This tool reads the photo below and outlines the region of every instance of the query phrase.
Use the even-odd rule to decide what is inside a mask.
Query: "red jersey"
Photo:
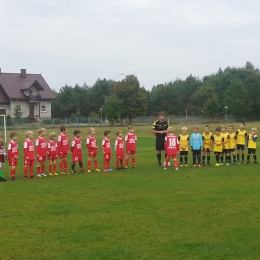
[[[65,153],[66,154],[68,152],[69,148],[68,136],[62,133],[58,136],[58,141],[57,143],[58,147],[58,151],[61,155],[61,153]]]
[[[36,140],[35,147],[36,145],[36,154],[40,156],[41,157],[46,157],[47,153],[47,143],[46,138],[39,136]]]
[[[48,157],[51,158],[56,159],[58,155],[57,144],[55,141],[51,140],[49,140],[47,144]]]
[[[2,163],[2,165],[5,161],[5,154],[4,143],[0,142],[0,163]]]
[[[95,151],[97,146],[96,142],[96,138],[93,136],[89,136],[86,141],[86,147],[89,149],[95,149]]]
[[[75,137],[74,137],[71,144],[71,149],[73,156],[77,156],[82,154],[81,139],[79,139]]]
[[[19,155],[18,144],[15,142],[11,140],[8,145],[8,160],[14,160],[14,156],[18,156]]]
[[[166,154],[169,155],[176,155],[179,151],[179,142],[178,137],[173,134],[168,134],[165,138],[165,144]]]
[[[24,159],[27,160],[34,160],[34,145],[32,140],[30,140],[26,139],[24,143]]]
[[[126,151],[130,151],[132,152],[136,151],[136,145],[137,137],[134,133],[130,134],[132,133],[128,133],[128,135],[127,133],[125,137],[126,145]]]
[[[102,145],[104,154],[111,154],[111,150],[110,139],[109,139],[105,137],[102,142]]]
[[[124,139],[122,138],[117,137],[115,141],[115,146],[116,156],[123,156],[124,154]]]

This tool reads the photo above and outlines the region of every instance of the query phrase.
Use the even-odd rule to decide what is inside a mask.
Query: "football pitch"
[[[75,173],[68,175],[51,176],[27,181],[23,180],[22,168],[23,158],[22,145],[25,130],[18,130],[20,152],[17,182],[10,182],[8,161],[4,168],[4,174],[8,181],[0,182],[1,210],[0,219],[1,223],[0,234],[1,249],[0,260],[46,260],[50,259],[65,260],[129,260],[148,260],[171,259],[195,260],[260,259],[260,211],[259,207],[260,195],[260,165],[254,165],[252,161],[249,165],[237,165],[214,167],[215,159],[211,154],[211,166],[199,168],[192,168],[191,152],[189,152],[189,167],[181,167],[177,173],[172,166],[166,171],[157,167],[155,144],[155,138],[151,133],[151,126],[134,127],[138,138],[136,160],[137,168],[131,168],[131,162],[129,169],[110,172]],[[104,130],[111,130],[111,144],[114,145],[115,131],[121,129],[127,134],[127,127],[97,127],[96,134],[99,150],[99,168],[102,169],[101,143]],[[87,162],[87,150],[84,145],[87,128],[78,128],[82,131],[84,170]],[[248,133],[252,126],[260,128],[259,124],[249,123],[245,126]],[[181,125],[174,125],[176,135],[180,133]],[[115,158],[113,153],[111,167],[115,169]],[[74,128],[69,128],[70,141]],[[192,125],[188,125],[188,134],[192,132]],[[211,131],[214,132],[215,124],[211,124]],[[200,125],[200,134],[204,129],[204,125]],[[256,153],[260,162],[260,153]],[[35,129],[34,138],[38,135]],[[54,129],[46,129],[48,133]]]

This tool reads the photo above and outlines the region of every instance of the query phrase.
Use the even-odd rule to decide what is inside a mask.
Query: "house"
[[[51,118],[51,101],[56,99],[55,95],[48,85],[44,79],[41,74],[27,74],[25,69],[21,69],[21,73],[3,73],[0,68],[0,115],[9,115],[10,117],[14,117],[14,109],[18,108],[22,114],[22,117],[35,118]]]

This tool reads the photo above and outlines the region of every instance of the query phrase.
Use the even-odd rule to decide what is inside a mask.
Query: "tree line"
[[[185,110],[189,111],[189,115],[207,115],[213,118],[219,114],[224,113],[225,107],[228,107],[229,112],[238,118],[243,115],[249,115],[253,118],[260,114],[260,71],[249,62],[247,62],[244,67],[228,67],[223,70],[220,68],[217,73],[205,76],[201,79],[192,75],[183,80],[178,78],[170,82],[154,86],[150,91],[140,86],[138,79],[135,75],[128,75],[123,80],[116,82],[112,80],[102,79],[98,79],[93,86],[84,85],[64,86],[57,92],[55,92],[57,99],[52,104],[52,117],[63,117],[100,115],[101,111],[112,123],[120,118],[127,119],[131,122],[134,117],[156,115],[159,111],[163,110],[169,115],[185,115]]]

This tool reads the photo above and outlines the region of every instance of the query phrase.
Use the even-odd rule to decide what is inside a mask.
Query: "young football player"
[[[126,147],[126,157],[125,168],[127,169],[128,167],[130,156],[132,157],[132,167],[135,168],[136,168],[136,157],[135,159],[136,147],[137,137],[135,133],[134,132],[134,127],[130,125],[129,127],[128,125],[128,132],[125,137]]]
[[[4,137],[1,133],[0,136],[0,182],[3,182],[7,180],[3,177],[3,168],[5,161],[5,154],[6,156],[4,145]]]
[[[46,135],[46,130],[45,128],[41,128],[38,130],[39,136],[40,137],[37,137],[35,144],[36,149],[37,165],[36,171],[37,173],[37,177],[44,177],[48,176],[45,173],[45,163],[47,155],[47,142],[45,137]]]
[[[80,169],[80,172],[83,172],[82,152],[81,139],[81,132],[80,130],[76,130],[73,132],[74,136],[74,137],[71,144],[72,160],[71,169],[72,167],[72,173],[75,173],[75,165],[78,161]]]
[[[230,153],[230,149],[228,149],[228,145],[230,137],[229,138],[229,133],[227,131],[226,127],[222,125],[221,130],[221,134],[224,139],[222,146],[223,150],[220,158],[220,164],[223,165],[224,161],[224,157],[225,155],[226,165],[228,166],[230,165],[229,161]]]
[[[111,132],[109,131],[105,131],[104,134],[105,137],[103,138],[102,143],[102,148],[104,157],[103,160],[103,168],[104,172],[112,171],[114,170],[110,168],[111,152],[111,146],[110,142]]]
[[[115,145],[116,159],[116,170],[123,169],[124,169],[124,162],[123,164],[124,156],[124,143],[123,134],[121,130],[120,130],[116,132],[117,137],[115,141]]]
[[[244,164],[244,153],[245,145],[247,137],[247,133],[245,129],[245,123],[243,122],[240,123],[240,128],[236,131],[237,141],[237,163],[240,164],[240,154],[242,159],[242,164]]]
[[[27,131],[25,134],[26,139],[24,142],[24,179],[27,180],[28,180],[27,173],[29,169],[30,178],[32,179],[36,178],[34,176],[33,170],[34,172],[34,162],[35,158],[34,153],[34,145],[32,140],[33,138],[33,132],[31,131]]]
[[[231,156],[233,156],[233,163],[236,164],[236,152],[235,152],[237,137],[235,131],[234,133],[234,129],[233,125],[230,125],[228,128],[229,137],[229,141],[226,145],[226,148],[227,146],[229,150],[230,148],[230,155],[229,162],[231,165]]]
[[[256,135],[257,130],[256,128],[252,128],[250,133],[247,138],[247,149],[248,147],[247,162],[245,163],[249,164],[250,160],[250,155],[252,154],[254,159],[254,163],[257,164],[258,164],[257,162],[256,149],[257,143],[256,145],[257,137],[257,133]]]
[[[57,134],[54,132],[49,133],[49,135],[50,139],[47,144],[47,152],[49,163],[49,175],[52,176],[56,176],[59,174],[56,171],[56,161],[58,157],[57,142],[56,143]]]
[[[178,165],[177,154],[179,154],[179,148],[180,150],[178,137],[173,134],[173,127],[168,127],[167,132],[167,134],[165,138],[165,147],[167,156],[164,167],[164,170],[167,170],[168,166],[168,163],[171,157],[173,157],[173,161],[174,165],[176,171],[178,171]]]
[[[220,156],[222,153],[223,148],[222,145],[224,141],[224,139],[221,134],[221,127],[217,127],[215,130],[215,136],[214,134],[212,141],[213,139],[214,149],[214,153],[216,158],[216,162],[215,166],[221,166],[220,161]]]
[[[180,167],[184,166],[183,165],[183,162],[184,160],[184,164],[187,168],[188,164],[188,151],[189,139],[189,135],[187,133],[187,129],[186,127],[182,127],[182,133],[178,136],[180,151]]]
[[[207,166],[210,166],[210,154],[212,150],[212,132],[210,132],[210,128],[208,124],[207,126],[206,124],[204,132],[202,135],[203,143],[203,150],[202,161],[202,165],[205,166],[205,158],[207,158]]]
[[[13,131],[10,135],[11,140],[10,141],[8,144],[8,149],[7,147],[8,153],[8,159],[9,165],[11,168],[11,181],[17,181],[17,179],[15,177],[16,172],[16,168],[18,164],[18,159],[19,153],[17,140],[18,138],[18,134],[14,132]]]
[[[203,144],[202,136],[199,132],[198,134],[199,127],[198,126],[194,126],[193,129],[194,133],[190,135],[190,143],[191,149],[193,156],[193,166],[196,167],[196,159],[198,163],[198,167],[201,167],[201,151]]]
[[[68,168],[68,164],[67,159],[69,147],[68,135],[67,134],[68,130],[67,127],[62,125],[60,128],[61,133],[60,134],[58,137],[57,148],[58,146],[58,152],[60,159],[59,166],[60,170],[60,174],[69,174]]]
[[[86,146],[88,149],[88,173],[92,172],[91,171],[91,162],[93,158],[95,170],[96,172],[100,172],[99,168],[98,170],[98,166],[97,155],[98,147],[95,136],[95,129],[91,127],[90,129],[89,127],[89,136],[87,138],[86,142]]]

